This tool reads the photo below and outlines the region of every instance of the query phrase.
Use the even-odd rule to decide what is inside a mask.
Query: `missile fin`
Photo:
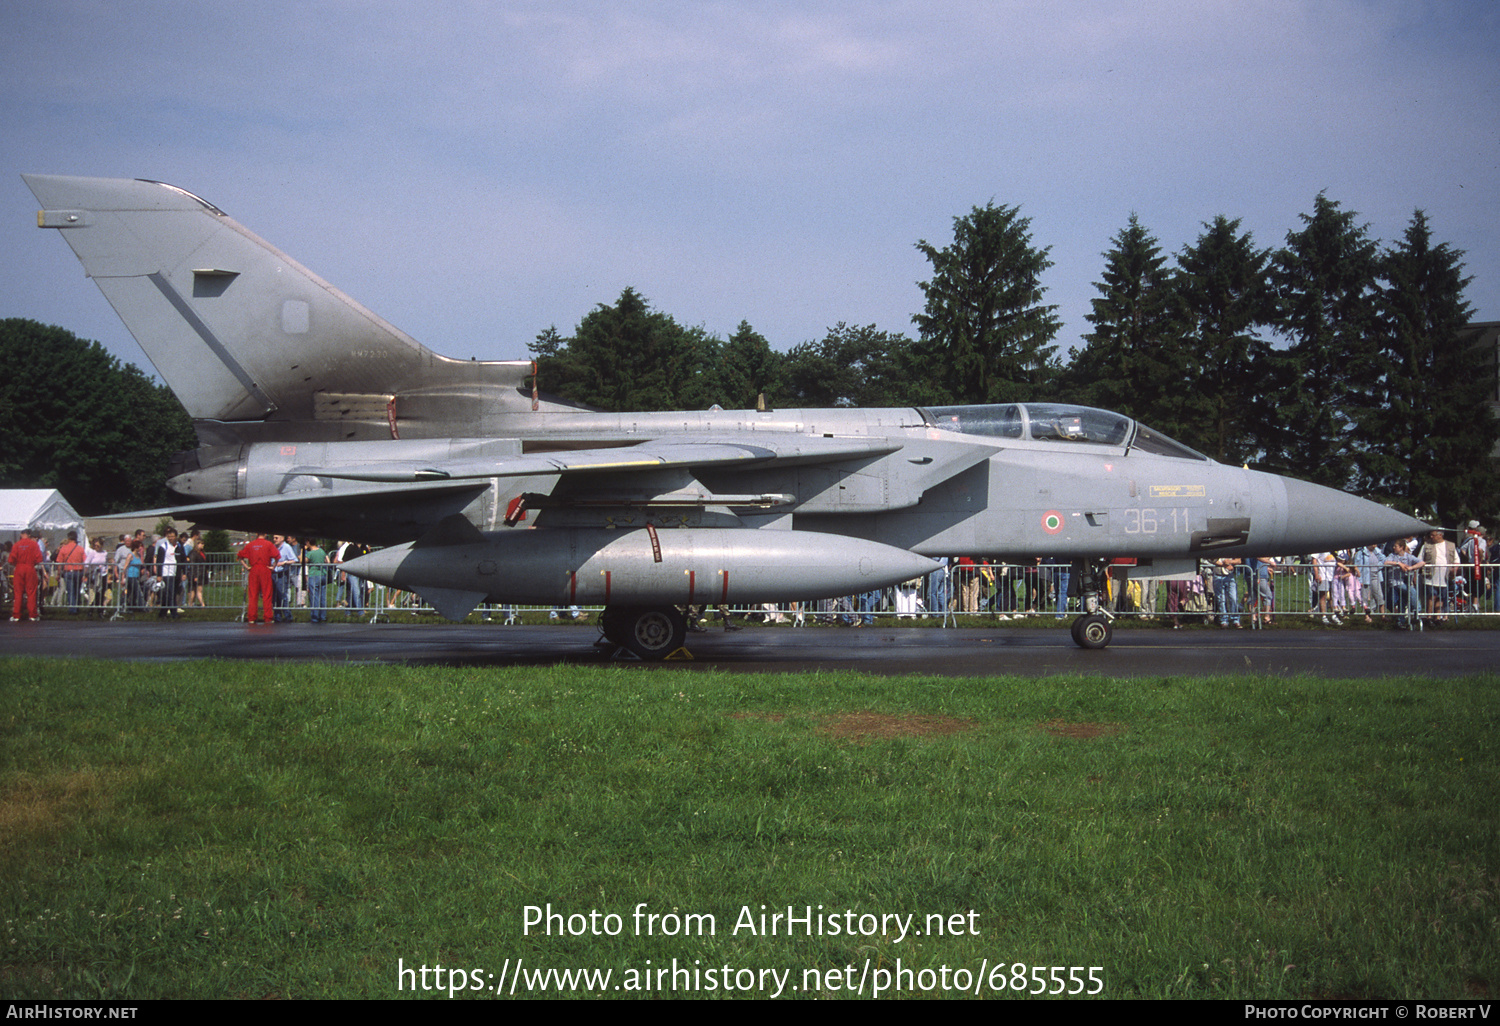
[[[439,613],[447,619],[453,621],[462,621],[485,597],[485,593],[423,586],[415,589],[418,594]]]

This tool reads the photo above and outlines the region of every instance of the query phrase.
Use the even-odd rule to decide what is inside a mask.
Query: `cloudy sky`
[[[1377,240],[1398,240],[1417,207],[1427,211],[1438,240],[1465,251],[1476,318],[1500,320],[1500,6],[1492,0],[950,0],[833,2],[318,0],[224,4],[159,0],[14,0],[0,5],[0,314],[59,324],[144,367],[150,366],[57,234],[38,230],[21,171],[159,179],[195,192],[430,347],[451,356],[516,360],[549,324],[568,334],[587,311],[631,286],[680,322],[726,336],[744,319],[784,350],[842,321],[910,334],[928,267],[915,242],[948,243],[953,219],[989,202],[1018,206],[1055,264],[1043,279],[1063,321],[1062,352],[1080,343],[1105,251],[1134,211],[1170,254],[1191,243],[1216,214],[1242,219],[1262,247],[1279,246],[1320,191],[1357,213]]]

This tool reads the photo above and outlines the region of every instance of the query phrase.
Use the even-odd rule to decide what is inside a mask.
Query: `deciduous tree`
[[[22,319],[0,319],[0,488],[57,488],[79,512],[87,515],[155,505],[167,499],[164,485],[169,456],[197,444],[189,416],[168,389],[151,381],[138,367],[121,363],[98,343],[84,340],[61,328]]]
[[[583,318],[571,338],[562,339],[553,327],[542,333],[530,348],[539,358],[542,386],[562,398],[613,411],[651,411],[706,407],[715,401],[708,373],[717,355],[717,341],[700,328],[683,329],[671,316],[655,310],[632,288],[625,288],[614,305],[601,304]]]
[[[786,404],[806,408],[841,407],[883,407],[933,404],[940,398],[915,374],[911,342],[906,336],[882,331],[873,326],[852,327],[841,322],[829,330],[823,339],[795,346],[787,355],[785,363]]]
[[[710,375],[713,382],[711,391],[720,405],[732,409],[754,408],[760,395],[765,395],[769,404],[774,406],[783,402],[782,387],[785,358],[771,348],[769,342],[746,321],[742,321],[734,334],[718,348],[718,359]]]

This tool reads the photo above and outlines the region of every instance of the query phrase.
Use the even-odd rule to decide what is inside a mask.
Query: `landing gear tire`
[[[672,607],[648,607],[644,608],[606,609],[602,618],[601,627],[607,639],[627,649],[644,661],[660,661],[683,646],[686,636],[686,621],[682,612]]]
[[[606,640],[618,647],[625,647],[629,636],[629,630],[628,615],[632,610],[608,607],[603,610],[600,619],[600,629]]]
[[[1112,624],[1103,614],[1089,614],[1077,618],[1071,628],[1073,640],[1081,647],[1087,649],[1104,649],[1112,639]]]

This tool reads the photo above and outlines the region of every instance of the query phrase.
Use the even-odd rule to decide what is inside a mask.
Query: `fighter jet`
[[[1110,615],[1097,601],[1105,563],[1133,556],[1142,577],[1191,573],[1201,558],[1331,550],[1423,531],[1421,522],[1372,502],[1317,485],[1220,463],[1120,413],[1054,403],[912,408],[601,413],[549,400],[537,393],[534,363],[460,361],[438,355],[364,308],[196,195],[156,181],[24,175],[41,205],[38,226],[59,231],[194,420],[201,447],[176,457],[168,484],[185,503],[160,511],[208,525],[356,539],[385,547],[345,565],[351,573],[418,593],[446,617],[460,620],[480,602],[601,605],[605,637],[645,659],[662,659],[684,644],[684,606],[822,598],[874,590],[932,572],[937,558],[966,553],[1018,560],[1041,556],[1071,562],[1084,610],[1072,627],[1078,645],[1102,649],[1111,639]]]

